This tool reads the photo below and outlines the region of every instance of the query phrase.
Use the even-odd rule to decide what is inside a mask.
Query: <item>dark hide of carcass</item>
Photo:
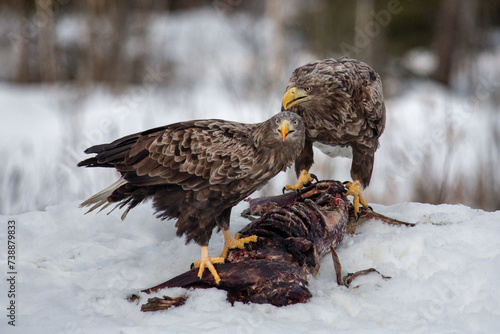
[[[341,243],[350,222],[355,222],[349,200],[343,195],[344,187],[339,181],[321,181],[303,190],[300,194],[290,193],[279,196],[260,198],[250,201],[250,208],[246,214],[262,216],[243,228],[240,232],[241,237],[257,235],[259,241],[247,245],[246,249],[231,250],[228,257],[229,263],[214,265],[222,280],[217,286],[211,274],[205,274],[201,280],[197,277],[198,269],[190,270],[166,282],[143,291],[147,293],[156,292],[164,288],[174,287],[193,288],[209,288],[213,287],[227,291],[228,300],[232,303],[236,301],[247,303],[267,303],[279,306],[307,302],[312,295],[307,287],[308,274],[317,275],[320,267],[319,260],[331,251],[337,269],[337,280],[340,285],[340,265],[334,249]],[[154,311],[168,308],[173,305],[181,305],[186,297],[171,298],[150,298],[147,304],[142,305],[142,311]],[[378,218],[390,223],[405,224],[367,210],[361,210],[360,220]]]

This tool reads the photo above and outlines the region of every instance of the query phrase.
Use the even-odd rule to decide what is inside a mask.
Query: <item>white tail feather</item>
[[[100,212],[111,204],[107,199],[115,190],[127,183],[126,179],[120,178],[119,180],[112,184],[108,187],[96,194],[91,197],[79,205],[82,207],[92,206],[86,213],[91,212],[100,207],[103,206],[99,211]]]

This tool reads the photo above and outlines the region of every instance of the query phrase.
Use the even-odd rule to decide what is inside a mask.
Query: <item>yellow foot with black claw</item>
[[[353,202],[354,212],[356,219],[357,222],[359,219],[360,214],[359,209],[360,204],[365,208],[373,211],[373,210],[366,202],[363,197],[361,189],[361,185],[359,181],[357,180],[356,180],[352,182],[348,181],[347,181],[343,183],[346,189],[345,196],[352,195],[353,197]]]
[[[213,264],[218,264],[225,263],[225,258],[221,257],[217,257],[213,258],[209,256],[208,251],[208,246],[201,246],[201,256],[200,260],[195,262],[191,265],[191,269],[195,268],[199,268],[198,275],[198,279],[201,280],[205,268],[207,268],[213,276],[216,284],[220,284],[219,283],[221,279],[216,270]]]
[[[230,233],[229,230],[223,230],[224,237],[225,239],[223,251],[222,250],[221,257],[223,258],[227,258],[230,249],[242,249],[246,248],[246,245],[251,242],[257,242],[259,238],[255,235],[243,238],[242,239],[239,233],[236,233],[235,237],[233,238]]]
[[[298,193],[304,187],[310,184],[314,179],[317,183],[318,182],[318,178],[313,174],[308,173],[308,171],[304,170],[303,169],[296,184],[294,185],[285,185],[282,190],[283,194],[286,191],[293,190],[297,192]]]

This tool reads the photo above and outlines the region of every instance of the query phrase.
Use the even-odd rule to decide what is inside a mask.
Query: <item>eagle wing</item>
[[[122,174],[124,179],[133,185],[140,186],[175,184],[180,186],[185,190],[199,190],[211,186],[231,183],[235,180],[245,178],[252,172],[255,150],[252,135],[252,125],[245,125],[238,123],[219,120],[202,120],[177,123],[121,138],[109,144],[99,145],[87,149],[85,153],[97,153],[97,155],[80,163],[79,166],[102,167],[114,167]]]
[[[316,108],[316,112],[321,115],[322,123],[331,130],[340,125],[336,130],[342,130],[346,135],[354,140],[368,141],[372,138],[376,141],[383,131],[385,126],[385,106],[383,100],[382,82],[380,76],[368,65],[357,60],[343,57],[338,59],[326,59],[317,63],[316,70],[318,75],[328,75],[330,79],[330,86],[325,90],[325,94],[329,97],[331,101],[335,101],[337,105]],[[366,145],[372,146],[371,142]]]
[[[347,74],[350,79],[348,83],[354,86],[349,90],[355,103],[353,103],[353,107],[357,109],[360,116],[366,120],[367,124],[374,133],[370,136],[366,136],[376,139],[382,134],[385,126],[385,106],[383,96],[382,82],[380,76],[371,67],[366,64],[356,60],[341,58],[339,61],[345,69]]]

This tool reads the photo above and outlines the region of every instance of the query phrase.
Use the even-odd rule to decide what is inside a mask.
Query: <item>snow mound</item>
[[[3,222],[16,221],[17,260],[16,331],[26,333],[134,333],[139,332],[197,333],[201,331],[223,333],[255,333],[263,331],[277,333],[314,332],[323,333],[351,331],[385,333],[407,331],[419,333],[495,332],[500,326],[500,212],[487,212],[458,205],[436,205],[407,203],[389,206],[373,205],[375,211],[394,218],[416,223],[415,227],[397,227],[374,221],[361,224],[354,236],[345,238],[337,251],[345,273],[374,267],[392,280],[385,280],[376,274],[357,278],[350,289],[336,285],[333,264],[329,255],[322,259],[319,277],[310,279],[310,287],[313,297],[308,303],[279,308],[269,305],[228,303],[224,291],[170,289],[161,291],[158,296],[188,295],[186,305],[158,313],[141,313],[139,305],[126,300],[130,294],[162,282],[187,270],[191,262],[199,257],[199,247],[194,244],[184,245],[184,240],[175,236],[174,222],[155,219],[150,204],[138,206],[122,223],[119,212],[84,215],[85,210],[78,208],[78,201],[37,211],[1,218]],[[236,232],[249,222],[238,215],[248,204],[240,203],[233,211],[231,231]],[[208,250],[214,255],[221,251],[223,243],[221,234],[214,234]],[[0,252],[0,267],[7,268],[6,252]],[[0,332],[13,329],[4,318],[0,325]],[[0,233],[0,240],[4,250],[7,243],[6,233]],[[7,305],[7,293],[2,293],[2,305]],[[2,280],[1,291],[7,292],[6,280]]]

